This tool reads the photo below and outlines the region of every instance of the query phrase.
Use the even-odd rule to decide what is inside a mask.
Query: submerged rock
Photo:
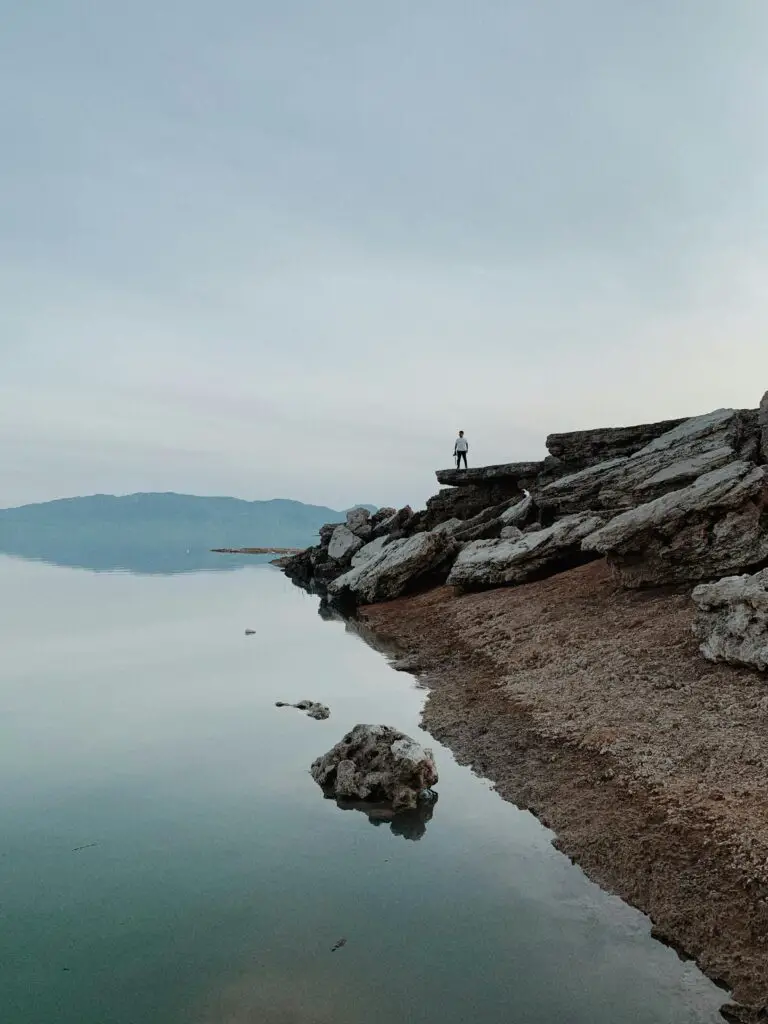
[[[768,668],[768,568],[755,574],[726,577],[714,583],[700,585],[693,589],[692,598],[698,610],[692,629],[694,634],[701,641],[700,652],[710,661],[720,661],[744,665],[764,671]]]
[[[458,556],[446,582],[462,589],[481,589],[516,584],[573,567],[590,558],[582,553],[582,540],[604,523],[604,519],[591,513],[566,517],[547,528],[505,539],[476,541],[467,545]]]
[[[321,703],[306,699],[294,704],[279,701],[274,705],[277,707],[292,707],[306,712],[308,717],[318,720],[324,720],[330,717],[330,709]]]
[[[765,508],[768,503],[768,482],[765,469],[744,461],[737,461],[698,478],[693,484],[618,515],[584,540],[584,549],[605,555],[624,586],[632,588],[686,582],[721,576],[754,566],[768,558],[768,533]]]
[[[391,804],[393,811],[413,809],[423,802],[432,800],[431,788],[439,780],[432,752],[401,732],[388,726],[359,724],[327,753],[313,762],[311,769],[312,776],[328,796],[341,801],[368,801]]]

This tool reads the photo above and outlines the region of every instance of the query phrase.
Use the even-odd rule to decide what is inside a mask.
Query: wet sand
[[[733,990],[735,1000],[763,1010],[768,1006],[768,679],[751,671],[705,662],[690,631],[693,614],[690,589],[647,592],[622,592],[602,561],[526,586],[456,597],[449,587],[361,610],[361,616],[379,638],[398,644],[430,691],[424,713],[424,726],[478,772],[493,781],[502,797],[531,810],[557,834],[556,843],[596,881],[652,916],[655,935],[696,960],[708,975]],[[768,1014],[741,1016],[734,1019],[768,1019]]]

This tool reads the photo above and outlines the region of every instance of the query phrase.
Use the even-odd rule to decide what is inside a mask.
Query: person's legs
[[[457,468],[460,468],[461,464],[462,458],[464,462],[464,468],[467,469],[467,452],[458,452],[458,461]]]

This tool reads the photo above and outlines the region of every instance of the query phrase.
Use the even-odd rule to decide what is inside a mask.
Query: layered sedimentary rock
[[[586,467],[618,457],[628,457],[641,449],[658,437],[684,422],[684,418],[645,424],[614,428],[602,428],[562,433],[552,433],[546,439],[546,449],[555,457],[567,463],[576,464]]]
[[[683,422],[655,439],[631,456],[611,459],[559,479],[534,492],[537,502],[543,510],[559,515],[590,509],[619,510],[634,507],[694,480],[701,475],[742,457],[753,458],[756,453],[756,425],[752,414],[740,410],[722,409]]]
[[[410,537],[390,541],[385,547],[358,561],[357,565],[335,579],[328,586],[329,595],[341,600],[349,600],[363,604],[395,598],[422,584],[443,582],[446,577],[451,564],[459,549],[454,539],[442,532],[423,532]]]
[[[510,585],[568,568],[578,562],[605,554],[625,587],[700,581],[726,573],[758,568],[768,556],[763,508],[766,490],[760,461],[768,458],[768,395],[757,410],[722,409],[689,419],[553,435],[547,441],[552,454],[543,460],[437,472],[438,482],[449,485],[428,501],[424,511],[383,509],[371,517],[362,507],[348,512],[346,523],[322,527],[319,545],[287,560],[285,572],[301,583],[326,588],[332,597],[363,603],[385,600],[449,579],[459,587]]]
[[[757,573],[726,577],[714,583],[698,585],[693,591],[692,598],[697,608],[697,615],[693,625],[694,635],[701,641],[700,650],[707,659],[715,662],[719,661],[746,665],[764,672],[768,667],[768,568]]]
[[[567,517],[544,529],[499,540],[479,540],[466,545],[458,556],[446,582],[463,590],[486,589],[492,587],[513,585],[569,568],[595,557],[582,549],[582,541],[604,523],[603,519],[591,512]]]
[[[768,558],[768,482],[765,469],[740,460],[701,476],[693,484],[618,515],[584,540],[584,551],[604,554],[625,587],[654,586],[713,578],[757,565]]]

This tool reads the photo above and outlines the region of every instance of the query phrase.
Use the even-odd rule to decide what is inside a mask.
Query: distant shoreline
[[[244,554],[263,554],[292,555],[301,552],[303,548],[287,547],[244,547],[240,548],[221,548],[209,549],[213,553]]]

